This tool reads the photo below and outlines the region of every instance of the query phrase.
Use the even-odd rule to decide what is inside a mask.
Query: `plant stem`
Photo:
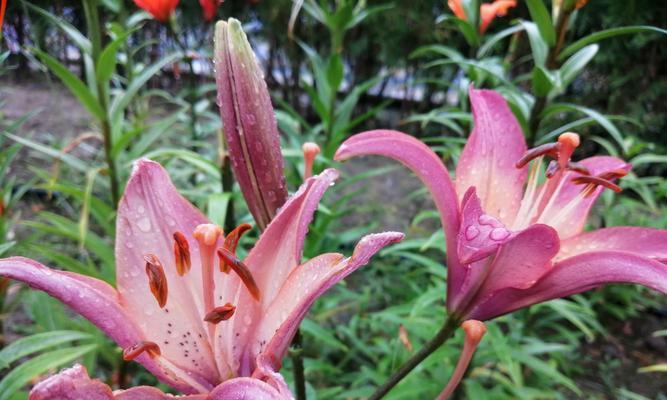
[[[460,319],[449,316],[446,320],[442,327],[432,339],[428,342],[404,364],[367,399],[370,400],[377,400],[383,397],[411,371],[431,354],[446,342],[452,336],[459,325]]]
[[[304,369],[303,360],[302,337],[299,329],[298,328],[291,345],[295,347],[290,353],[293,365],[293,371],[296,394],[296,400],[306,400],[305,376]]]
[[[112,154],[113,141],[108,115],[108,110],[107,91],[100,81],[95,81],[95,87],[101,108],[105,111],[104,117],[99,120],[101,127],[104,143],[104,149],[110,183],[111,195],[114,209],[117,208],[120,197],[120,193],[117,170],[115,160]],[[100,21],[96,2],[89,0],[84,0],[83,3],[86,20],[88,28],[88,36],[91,42],[93,62],[96,66],[101,54],[101,46]]]
[[[555,28],[557,36],[557,43],[550,49],[545,66],[550,70],[558,67],[558,56],[563,46],[567,29],[568,21],[573,9],[562,9],[559,14],[557,19]],[[537,131],[541,122],[541,115],[548,102],[548,98],[545,96],[541,96],[536,98],[535,102],[531,111],[529,120],[528,145],[532,147],[536,138]]]

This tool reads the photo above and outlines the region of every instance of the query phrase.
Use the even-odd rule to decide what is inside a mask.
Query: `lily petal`
[[[403,240],[404,234],[396,232],[386,232],[364,236],[357,245],[351,257],[345,258],[339,254],[324,254],[312,259],[294,270],[290,275],[273,303],[267,308],[256,333],[255,344],[259,346],[260,350],[266,345],[263,353],[274,359],[280,359],[284,356],[299,325],[316,299],[331,287],[357,269],[366,264],[375,253],[389,244]]]
[[[401,132],[389,130],[372,130],[355,135],[345,141],[339,148],[334,156],[335,160],[342,161],[356,156],[371,155],[379,155],[391,158],[402,163],[419,177],[428,189],[439,211],[447,242],[448,288],[449,293],[455,292],[455,288],[460,287],[465,273],[457,257],[456,241],[460,225],[458,211],[458,200],[452,181],[446,168],[438,156],[426,145],[417,139]]]
[[[286,396],[282,394],[272,386],[260,380],[252,378],[236,378],[224,382],[214,389],[210,394],[210,400],[290,400],[293,396]]]
[[[548,202],[542,208],[541,215],[537,222],[547,224],[555,228],[558,232],[562,241],[574,236],[582,231],[591,208],[603,190],[602,186],[597,188],[591,194],[587,196],[582,195],[586,185],[575,184],[572,179],[581,174],[571,171],[564,173],[560,184],[556,187]],[[584,159],[578,162],[594,176],[604,172],[620,169],[629,171],[631,166],[619,158],[607,156],[597,156]]]
[[[252,372],[256,354],[246,345],[251,336],[246,333],[254,330],[254,325],[261,317],[262,310],[267,308],[275,298],[289,275],[301,262],[303,245],[310,223],[322,197],[338,176],[338,172],[333,169],[327,169],[320,174],[307,180],[295,194],[288,200],[268,226],[246,258],[245,263],[250,270],[260,291],[261,301],[256,301],[241,283],[237,276],[220,274],[219,294],[224,302],[229,302],[237,306],[234,316],[223,325],[217,325],[220,349],[234,349],[226,354],[229,363],[237,375],[248,376]]]
[[[84,366],[77,364],[72,367],[64,370],[38,383],[31,391],[29,396],[29,400],[78,400],[82,399],[97,400],[113,400],[114,398],[112,391],[109,386],[99,380],[93,380],[89,378],[87,371]]]
[[[527,168],[516,168],[515,163],[523,156],[527,149],[524,137],[518,122],[502,96],[496,92],[488,90],[477,90],[471,87],[469,91],[473,114],[473,130],[462,152],[456,171],[456,190],[461,199],[469,187],[476,187],[478,194],[482,201],[483,208],[488,214],[496,216],[505,226],[511,226],[519,208],[523,193],[523,187],[527,173]]]
[[[95,325],[120,346],[124,348],[131,346],[144,339],[143,334],[121,302],[117,291],[105,282],[87,276],[51,269],[33,260],[21,257],[13,257],[0,260],[0,276],[24,282],[33,288],[40,290],[59,300]],[[159,379],[173,387],[184,392],[193,391],[190,387],[166,375],[156,361],[147,355],[141,355],[135,359]]]
[[[605,284],[616,283],[629,283],[640,284],[661,292],[667,294],[667,266],[657,261],[625,252],[613,251],[600,251],[587,253],[575,256],[556,264],[538,280],[536,284],[527,289],[516,289],[512,288],[500,290],[469,312],[468,317],[483,320],[490,319],[530,305],[583,292]]]
[[[133,171],[118,209],[116,250],[118,291],[133,319],[139,323],[146,340],[158,343],[162,356],[181,369],[185,369],[207,381],[202,385],[212,387],[218,380],[218,374],[208,342],[203,320],[205,313],[201,298],[192,293],[200,293],[202,285],[201,258],[199,248],[193,234],[196,226],[209,222],[200,212],[178,193],[164,168],[153,161],[143,159],[135,162]],[[161,308],[149,288],[149,280],[145,270],[147,254],[154,255],[163,266],[168,286],[166,305]],[[183,276],[179,275],[173,250],[174,242],[173,234],[179,231],[190,244],[191,262],[194,267]]]
[[[611,227],[584,233],[573,237],[562,242],[560,250],[556,257],[557,260],[562,260],[585,252],[609,250],[624,251],[662,262],[667,262],[667,230],[638,227]]]

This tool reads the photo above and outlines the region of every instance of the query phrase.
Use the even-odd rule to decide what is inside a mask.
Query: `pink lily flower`
[[[169,394],[165,394],[157,388],[146,386],[135,387],[125,390],[112,391],[110,387],[101,381],[90,379],[86,369],[80,363],[71,367],[37,384],[30,392],[29,400],[78,400],[83,399],[106,400],[167,400],[171,399],[198,400],[293,400],[294,398],[281,375],[274,371],[267,365],[261,365],[252,377],[233,378],[220,384],[208,394],[199,394],[175,397]]]
[[[136,162],[118,210],[116,247],[117,271],[117,290],[104,282],[82,275],[50,269],[30,259],[16,257],[0,260],[0,276],[22,281],[55,297],[92,322],[123,348],[126,360],[136,360],[163,382],[186,394],[208,393],[221,383],[235,377],[250,377],[256,369],[258,356],[266,357],[276,371],[299,324],[317,297],[357,268],[367,263],[372,255],[386,245],[403,239],[402,233],[388,232],[366,236],[357,245],[351,257],[330,253],[320,255],[302,264],[301,259],[304,240],[310,222],[321,198],[339,174],[331,168],[307,180],[277,213],[243,262],[234,255],[239,236],[249,227],[243,225],[224,237],[223,233],[177,192],[165,170],[157,163],[144,159]]]
[[[338,161],[361,155],[382,155],[399,161],[412,170],[428,188],[440,213],[446,239],[448,274],[447,308],[456,318],[487,320],[533,304],[578,293],[609,283],[637,283],[667,294],[667,230],[638,227],[616,227],[582,232],[589,211],[604,188],[621,190],[612,182],[630,171],[630,165],[616,157],[602,156],[590,157],[576,163],[569,159],[579,143],[578,135],[570,133],[561,135],[558,141],[528,150],[519,124],[502,97],[495,91],[470,89],[474,128],[460,157],[454,183],[439,157],[427,146],[415,138],[396,131],[376,130],[355,135],[342,144],[335,156]],[[545,156],[553,159],[546,168],[547,182],[539,183],[540,167]]]

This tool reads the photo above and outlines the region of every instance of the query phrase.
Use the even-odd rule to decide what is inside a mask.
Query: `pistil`
[[[214,270],[214,256],[217,243],[219,238],[223,233],[221,228],[213,224],[203,224],[196,227],[193,235],[199,244],[200,255],[202,271],[202,284],[204,303],[204,308],[206,314],[215,308],[214,301],[214,296],[215,286],[213,274]],[[209,328],[209,332],[211,343],[213,339],[213,324]]]

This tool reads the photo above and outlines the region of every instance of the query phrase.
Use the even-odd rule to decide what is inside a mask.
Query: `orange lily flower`
[[[483,34],[496,16],[505,16],[510,8],[516,7],[517,3],[516,0],[496,0],[491,3],[485,3],[480,6],[480,19],[479,32]],[[460,0],[448,0],[448,6],[457,17],[463,20],[468,20]]]

